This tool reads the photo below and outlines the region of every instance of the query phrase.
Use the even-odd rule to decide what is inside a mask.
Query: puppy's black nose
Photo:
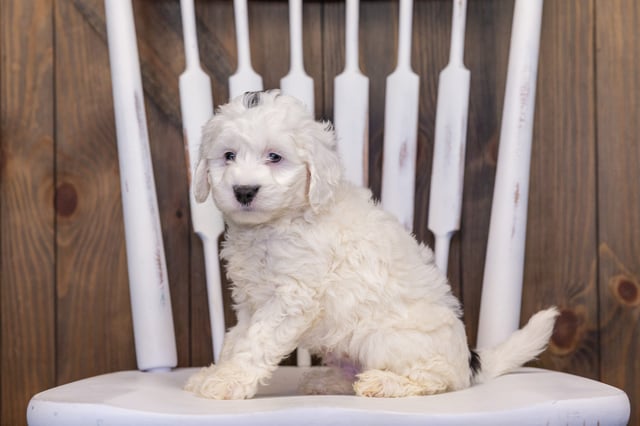
[[[257,193],[261,186],[241,185],[235,185],[233,189],[235,197],[241,204],[246,206],[250,204],[255,197]]]

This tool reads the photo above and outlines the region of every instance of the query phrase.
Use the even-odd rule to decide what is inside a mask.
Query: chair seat
[[[218,401],[204,399],[182,390],[183,383],[198,369],[190,368],[163,373],[147,373],[136,371],[125,371],[103,375],[67,384],[35,395],[29,403],[27,417],[30,426],[121,425],[301,425],[355,425],[415,425],[422,424],[455,425],[471,424],[478,425],[574,425],[594,424],[609,425],[626,424],[630,411],[629,401],[625,393],[613,387],[588,379],[568,374],[533,368],[523,368],[483,384],[460,391],[431,396],[390,399],[367,398],[352,396],[303,396],[296,389],[301,376],[310,369],[324,367],[279,367],[268,386],[262,387],[254,399],[237,401]]]

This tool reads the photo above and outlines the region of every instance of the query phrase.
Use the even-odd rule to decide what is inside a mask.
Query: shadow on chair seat
[[[269,385],[262,387],[255,399],[236,401],[218,401],[203,399],[181,389],[187,378],[198,369],[191,368],[162,373],[148,373],[129,371],[108,374],[78,381],[43,392],[33,397],[28,408],[28,422],[30,426],[122,425],[396,425],[401,421],[403,425],[433,424],[442,425],[578,425],[591,424],[610,425],[625,424],[629,415],[629,401],[625,393],[615,388],[586,378],[534,368],[524,368],[486,383],[461,391],[431,396],[391,399],[380,399],[351,396],[303,396],[298,393],[297,385],[303,374],[311,368],[281,367],[276,372]]]

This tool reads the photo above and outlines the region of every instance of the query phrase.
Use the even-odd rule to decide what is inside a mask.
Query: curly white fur
[[[239,323],[227,333],[219,364],[205,368],[191,378],[185,388],[205,397],[220,399],[252,398],[259,384],[268,380],[280,361],[299,345],[330,360],[334,368],[325,377],[313,377],[302,387],[312,393],[355,391],[357,395],[385,397],[431,394],[466,388],[473,383],[503,374],[536,356],[547,345],[557,313],[554,308],[543,311],[501,346],[480,353],[481,369],[475,373],[470,366],[471,355],[462,321],[460,304],[452,294],[446,278],[435,266],[432,250],[416,241],[396,220],[372,201],[371,192],[343,180],[332,128],[329,124],[316,122],[297,100],[272,91],[246,94],[225,105],[204,128],[201,156],[194,180],[196,198],[202,202],[211,193],[228,226],[222,256],[226,263]],[[239,188],[250,188],[248,199],[239,194]]]

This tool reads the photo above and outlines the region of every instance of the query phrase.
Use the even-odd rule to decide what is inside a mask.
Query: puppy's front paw
[[[190,391],[199,396],[212,399],[226,400],[233,399],[243,399],[253,397],[256,393],[259,380],[246,369],[229,363],[218,365],[213,365],[203,368],[197,373],[190,377],[185,386],[185,390]]]

